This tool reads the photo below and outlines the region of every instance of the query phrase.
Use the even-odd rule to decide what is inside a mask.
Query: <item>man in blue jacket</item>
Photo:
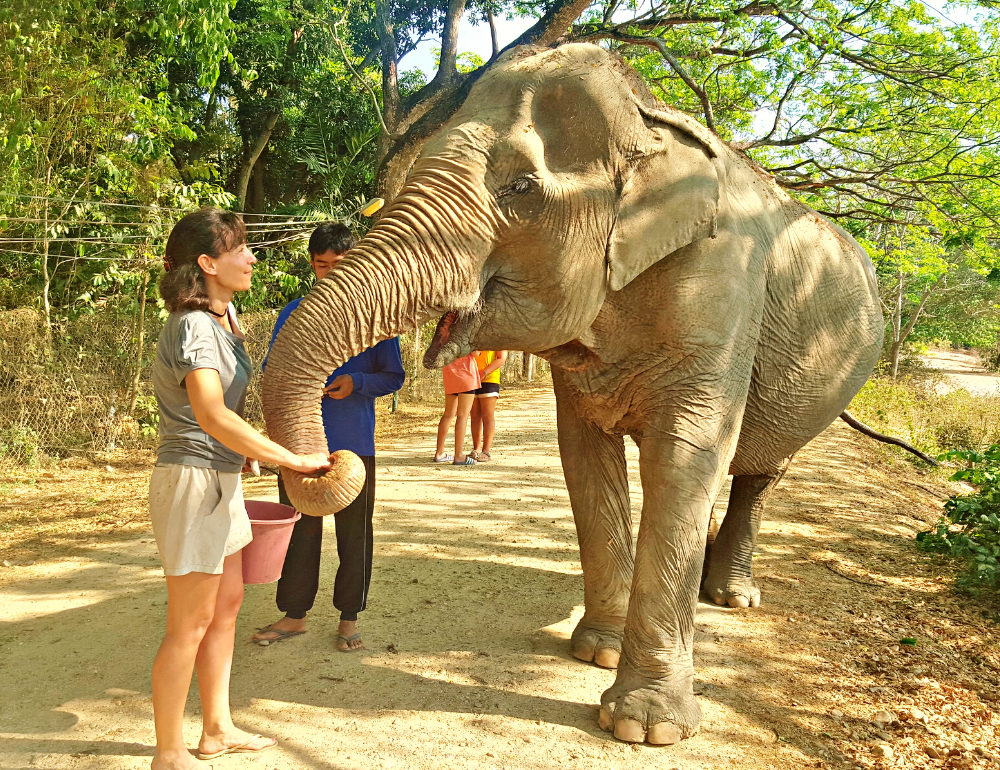
[[[334,583],[333,604],[340,612],[337,647],[343,651],[361,649],[362,641],[357,626],[358,613],[365,609],[371,576],[375,469],[374,456],[375,399],[399,390],[405,379],[398,338],[391,338],[353,357],[331,374],[324,391],[322,414],[329,452],[345,449],[358,454],[366,466],[367,476],[364,488],[354,502],[334,517],[340,563]],[[313,605],[319,587],[319,571],[324,518],[303,516],[295,525],[277,588],[277,606],[286,616],[254,635],[257,643],[271,643],[304,633],[306,629],[306,615]],[[309,243],[311,264],[318,281],[322,279],[355,243],[349,228],[340,223],[325,222],[312,233]],[[297,299],[287,305],[278,316],[271,341],[272,346],[281,327],[301,300]],[[279,501],[290,504],[279,476]]]

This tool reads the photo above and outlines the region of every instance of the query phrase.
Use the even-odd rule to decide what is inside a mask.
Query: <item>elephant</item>
[[[548,49],[514,48],[481,77],[455,115],[425,143],[401,190],[366,236],[293,312],[273,346],[261,392],[269,436],[296,452],[324,451],[319,399],[327,374],[352,354],[435,318],[440,319],[423,364],[437,368],[475,349],[515,349],[534,353],[551,362],[561,459],[579,540],[586,611],[572,634],[571,651],[578,658],[617,669],[615,683],[602,694],[599,725],[623,741],[670,745],[697,732],[701,716],[693,691],[693,636],[711,508],[728,473],[733,479],[729,508],[712,548],[703,587],[715,600],[743,607],[759,601],[750,574],[751,552],[765,502],[796,452],[835,420],[869,376],[880,352],[884,327],[873,266],[851,235],[787,195],[766,172],[688,115],[657,102],[639,76],[618,56],[592,44],[568,44]],[[643,498],[638,536],[634,545],[623,436],[637,442]],[[305,492],[289,483],[292,502]]]

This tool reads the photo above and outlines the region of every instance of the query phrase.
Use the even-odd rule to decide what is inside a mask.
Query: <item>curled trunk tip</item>
[[[345,450],[339,450],[329,455],[333,467],[323,475],[318,477],[310,476],[282,467],[282,477],[286,492],[294,508],[305,515],[320,517],[340,512],[354,501],[363,489],[366,478],[366,470],[362,461],[355,453]]]

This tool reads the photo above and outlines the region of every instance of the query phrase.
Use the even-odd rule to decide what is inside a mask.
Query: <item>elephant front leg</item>
[[[760,603],[760,591],[752,576],[752,557],[766,501],[784,474],[783,468],[779,473],[768,475],[743,475],[734,477],[727,511],[717,535],[711,545],[707,573],[704,583],[704,591],[716,604],[739,608],[757,607]]]
[[[617,668],[621,653],[621,640],[627,613],[633,562],[631,516],[623,436],[609,434],[578,416],[573,399],[560,394],[557,382],[558,426],[561,458],[577,531],[584,579],[585,613],[572,634],[571,649],[575,658],[607,668]]]
[[[644,501],[636,552],[632,589],[623,642],[623,654],[614,685],[603,694],[599,725],[623,741],[670,744],[692,735],[699,729],[701,713],[693,692],[693,646],[694,622],[710,509],[723,477],[718,449],[699,449],[695,442],[672,437],[662,438],[644,436],[639,449]],[[726,442],[705,442],[718,447]]]

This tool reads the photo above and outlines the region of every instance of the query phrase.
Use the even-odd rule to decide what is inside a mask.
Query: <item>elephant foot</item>
[[[661,680],[640,680],[630,683],[619,676],[619,680],[603,694],[598,725],[607,732],[611,732],[621,741],[632,743],[646,742],[653,745],[667,745],[676,743],[697,733],[700,725],[701,711],[693,693],[691,677],[684,679],[682,685]]]
[[[598,628],[587,622],[585,618],[579,622],[572,635],[571,642],[571,651],[574,657],[585,662],[591,662],[603,668],[613,669],[617,668],[621,653],[621,645],[622,629],[608,628],[605,624]]]
[[[741,577],[729,576],[718,578],[710,572],[704,583],[704,590],[707,596],[717,605],[743,609],[758,607],[760,603],[760,590],[751,577]]]

